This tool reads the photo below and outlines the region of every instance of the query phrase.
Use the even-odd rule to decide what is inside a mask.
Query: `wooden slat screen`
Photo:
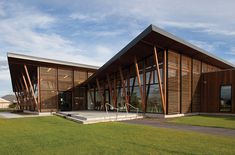
[[[191,62],[192,62],[190,57],[182,56],[182,62],[181,60],[182,65],[181,63],[182,68],[181,71],[182,71],[181,75],[182,81],[181,85],[182,89],[181,96],[182,94],[182,100],[181,111],[182,113],[186,113],[191,112],[191,66],[192,68]]]
[[[200,110],[200,86],[201,82],[200,84],[201,70],[201,62],[197,60],[193,59],[193,76],[192,91],[192,112],[199,112]]]
[[[180,55],[174,52],[169,51],[168,54],[168,113],[171,114],[176,113],[180,113],[180,77]]]
[[[202,73],[213,72],[218,71],[222,70],[221,69],[215,66],[207,64],[207,63],[202,62]]]

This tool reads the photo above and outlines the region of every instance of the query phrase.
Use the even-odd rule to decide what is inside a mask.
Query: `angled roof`
[[[12,58],[26,60],[40,62],[52,64],[62,65],[75,67],[86,68],[93,69],[97,69],[100,67],[91,65],[76,63],[70,62],[58,60],[55,60],[46,58],[31,56],[26,55],[22,54],[11,53],[7,53],[7,57],[10,58]]]
[[[131,57],[136,54],[137,59],[140,59],[153,53],[153,46],[156,45],[156,46],[161,48],[162,49],[168,49],[173,50],[186,55],[190,56],[194,58],[216,66],[221,68],[224,69],[235,68],[234,64],[233,64],[218,57],[192,44],[164,30],[153,25],[150,25],[141,33],[127,45],[107,62],[101,67],[97,70],[95,74],[89,78],[86,82],[90,81],[91,80],[95,77],[104,77],[106,72],[108,71],[112,72],[116,72],[115,71],[114,67],[118,65],[122,67],[132,64]]]
[[[11,53],[7,53],[9,69],[11,78],[13,91],[16,90],[16,84],[15,84],[18,79],[22,80],[21,74],[24,69],[23,64],[24,66],[24,64],[29,66],[28,69],[29,72],[33,72],[37,71],[37,66],[55,67],[68,68],[72,68],[76,70],[84,70],[94,72],[100,67],[96,66],[95,66],[77,63],[62,61],[58,60],[54,60],[46,58],[37,57],[33,56],[29,56],[21,54]]]

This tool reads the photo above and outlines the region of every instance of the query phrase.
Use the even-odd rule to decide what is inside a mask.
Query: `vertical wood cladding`
[[[169,50],[168,57],[168,93],[168,114],[179,113],[180,113],[180,54],[170,51]]]
[[[220,87],[223,85],[231,85],[232,87],[232,112],[235,113],[235,104],[234,100],[235,96],[235,91],[233,90],[235,83],[235,77],[234,79],[235,74],[235,70],[225,70],[227,71],[222,71],[207,73],[202,74],[203,78],[203,83],[201,91],[202,98],[201,111],[204,112],[221,112],[219,111],[220,97]]]
[[[202,73],[213,73],[215,74],[222,69],[214,66],[200,61],[173,51],[169,50],[168,55],[168,94],[167,99],[168,97],[168,114],[182,113],[197,112],[215,112],[218,107],[215,102],[207,103],[210,102],[206,96],[210,95],[219,103],[219,95],[215,96],[214,93],[218,86],[216,84],[209,86],[203,84]],[[206,83],[214,82],[211,80]],[[214,109],[210,107],[214,107]],[[201,92],[204,91],[204,93]]]
[[[192,68],[191,62],[192,62],[190,57],[184,56],[182,54],[181,67],[181,80],[182,78],[181,85],[181,89],[182,87],[181,93],[182,97],[181,104],[181,111],[182,113],[186,113],[191,112],[191,66]]]
[[[200,89],[201,83],[200,79],[201,75],[201,62],[197,60],[193,59],[193,74],[192,74],[193,76],[192,81],[193,79],[192,86],[192,112],[199,112],[200,110]]]

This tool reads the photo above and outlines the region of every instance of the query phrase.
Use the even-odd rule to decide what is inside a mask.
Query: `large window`
[[[162,106],[160,94],[159,89],[159,85],[157,84],[152,84],[154,85],[149,85],[150,87],[149,86],[149,91],[147,103],[147,107],[146,112],[155,113],[162,113]]]
[[[231,94],[232,93],[232,89],[231,85],[223,85],[222,87],[221,85],[220,94],[220,111],[223,112],[231,112],[232,106],[231,107],[232,103],[231,105],[232,101]]]

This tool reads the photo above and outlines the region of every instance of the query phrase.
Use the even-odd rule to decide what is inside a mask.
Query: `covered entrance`
[[[72,109],[72,92],[70,91],[61,91],[60,93],[59,91],[58,100],[58,106],[60,111],[71,111]]]

